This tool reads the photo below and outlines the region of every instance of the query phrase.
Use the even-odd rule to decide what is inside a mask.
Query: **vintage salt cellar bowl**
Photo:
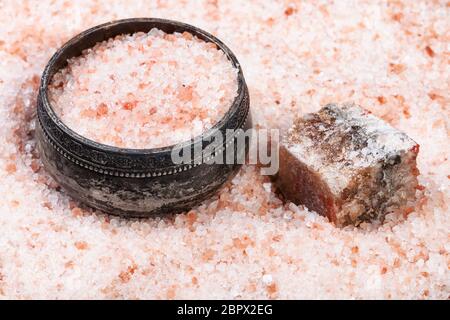
[[[70,196],[90,206],[111,214],[127,217],[146,217],[156,214],[186,211],[213,195],[221,186],[236,174],[240,167],[238,157],[246,154],[249,144],[239,147],[235,142],[239,133],[251,127],[251,117],[249,111],[249,94],[241,68],[234,54],[219,40],[210,34],[193,26],[174,21],[149,18],[137,18],[116,21],[95,27],[80,34],[69,41],[51,58],[42,75],[37,106],[37,120],[36,133],[41,157],[45,168]],[[47,91],[53,75],[67,64],[67,60],[81,54],[83,50],[93,47],[97,43],[119,35],[150,31],[153,27],[168,33],[187,31],[205,41],[215,43],[225,54],[238,71],[238,94],[228,111],[220,121],[200,136],[182,144],[193,151],[202,149],[202,156],[186,163],[177,164],[172,161],[172,146],[152,149],[131,149],[119,148],[98,143],[79,135],[64,124],[58,117],[49,101]],[[211,137],[219,131],[225,135],[227,129],[236,130],[236,134],[227,139],[211,154]],[[211,163],[210,157],[225,153],[230,148],[234,149],[234,163],[227,162],[223,164]]]

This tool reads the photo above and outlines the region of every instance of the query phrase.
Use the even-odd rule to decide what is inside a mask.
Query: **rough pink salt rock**
[[[357,225],[364,221],[382,220],[386,214],[396,209],[409,210],[418,184],[416,162],[419,146],[405,134],[395,129],[356,105],[352,104],[337,105],[329,104],[318,112],[296,119],[293,126],[282,140],[280,147],[280,168],[277,178],[277,183],[285,196],[297,204],[301,204],[327,217],[338,226]]]
[[[55,110],[65,124],[80,134],[94,141],[119,147],[138,148],[150,148],[166,146],[182,142],[199,135],[219,121],[228,110],[237,94],[237,71],[223,52],[215,46],[201,40],[187,32],[168,34],[153,28],[148,34],[140,32],[132,35],[122,35],[97,44],[94,48],[85,50],[81,56],[70,59],[67,66],[55,75],[49,88],[50,100]]]

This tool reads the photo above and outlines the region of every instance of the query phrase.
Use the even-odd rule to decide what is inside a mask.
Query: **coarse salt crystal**
[[[265,274],[262,279],[262,280],[265,285],[269,285],[273,282],[273,278],[272,275],[268,274]]]

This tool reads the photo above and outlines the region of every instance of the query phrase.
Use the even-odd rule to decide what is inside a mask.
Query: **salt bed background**
[[[5,298],[433,298],[448,299],[450,295],[449,136],[449,2],[445,1],[161,1],[109,1],[106,7],[99,1],[42,1],[0,1],[0,22],[0,179],[2,196],[0,202],[0,297]],[[33,136],[33,122],[37,87],[42,70],[55,49],[77,33],[91,26],[111,20],[136,16],[162,17],[185,21],[210,31],[230,46],[242,63],[251,94],[253,115],[259,126],[287,129],[294,115],[316,110],[327,102],[353,100],[407,133],[422,145],[418,161],[423,189],[417,209],[406,217],[393,216],[381,227],[366,226],[360,230],[338,229],[314,213],[280,200],[269,181],[253,167],[244,167],[239,174],[217,197],[186,214],[160,219],[126,221],[81,208],[61,192],[40,167]]]

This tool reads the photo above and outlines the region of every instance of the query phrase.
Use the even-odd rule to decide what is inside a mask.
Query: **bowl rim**
[[[220,40],[211,34],[197,27],[186,23],[173,20],[143,17],[144,18],[132,18],[116,20],[98,25],[90,28],[74,36],[59,48],[53,55],[47,64],[42,74],[39,89],[39,98],[45,111],[58,128],[65,134],[79,143],[89,148],[110,153],[126,155],[150,155],[155,156],[169,153],[175,148],[181,148],[198,144],[201,145],[205,138],[211,136],[227,123],[234,113],[238,111],[246,94],[246,85],[242,69],[240,64],[233,52]],[[93,33],[105,31],[114,26],[126,24],[132,24],[138,22],[138,23],[161,24],[167,24],[175,27],[184,29],[196,36],[200,35],[206,41],[214,43],[226,56],[237,70],[238,91],[236,96],[227,112],[209,129],[190,139],[182,141],[176,144],[155,148],[123,148],[101,143],[85,137],[66,125],[56,113],[51,104],[48,97],[48,87],[53,77],[60,69],[55,70],[55,65],[66,51],[74,46]],[[130,34],[125,32],[121,34]]]

